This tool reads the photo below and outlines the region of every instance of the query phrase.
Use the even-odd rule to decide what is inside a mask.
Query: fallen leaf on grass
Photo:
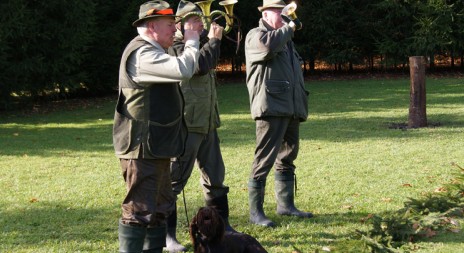
[[[368,214],[367,217],[362,218],[359,220],[363,223],[365,223],[365,222],[375,216],[373,215],[375,214]]]
[[[437,232],[431,229],[432,228],[428,228],[424,231],[426,231],[425,236],[425,237],[430,238],[438,234],[437,233]]]
[[[437,188],[433,191],[436,192],[438,193],[439,192],[447,192],[446,188],[442,187],[438,187],[440,188]]]
[[[455,233],[460,233],[461,230],[457,228],[453,228],[455,229],[449,229],[450,232]]]
[[[453,219],[449,219],[449,223],[455,226],[459,226],[459,222],[457,220]]]
[[[452,184],[456,185],[460,184],[461,180],[460,180],[456,178],[455,178],[451,180],[450,184]]]
[[[30,203],[33,203],[38,202],[38,199],[36,198],[31,198],[30,201]]]
[[[412,187],[412,185],[408,183],[404,184],[403,183],[403,187]]]
[[[324,246],[323,248],[322,246],[322,251],[329,252],[331,252],[331,250],[328,246]]]
[[[382,201],[385,202],[391,202],[392,200],[392,198],[382,198]]]
[[[456,228],[460,227],[460,226],[459,222],[455,219],[449,217],[445,217],[442,222],[444,224],[449,224],[455,227]]]

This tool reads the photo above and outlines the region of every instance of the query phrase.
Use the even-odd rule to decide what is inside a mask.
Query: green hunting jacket
[[[184,112],[184,118],[189,132],[206,134],[220,126],[220,121],[216,89],[217,85],[216,74],[215,69],[219,59],[221,40],[217,39],[210,39],[205,42],[201,43],[200,49],[199,64],[192,78],[188,80],[183,80],[180,84],[185,103]],[[175,56],[181,55],[184,49],[183,34],[179,31],[177,31],[173,46],[169,48],[168,53]]]
[[[246,72],[246,79],[251,110],[251,115],[253,119],[268,116],[277,116],[298,118],[301,121],[305,121],[308,116],[308,96],[309,92],[305,89],[303,73],[301,67],[301,58],[295,49],[292,39],[294,32],[291,27],[287,25],[275,30],[271,28],[261,19],[259,22],[259,26],[249,31],[245,40]]]

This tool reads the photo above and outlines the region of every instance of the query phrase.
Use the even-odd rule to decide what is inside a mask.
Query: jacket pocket
[[[291,87],[289,82],[284,80],[272,80],[270,79],[265,82],[265,98],[262,102],[262,107],[263,115],[282,116],[287,116],[293,114],[293,107]]]
[[[182,116],[181,114],[177,119],[167,124],[162,124],[155,122],[149,120],[148,131],[148,151],[154,156],[160,158],[167,158],[176,157],[182,154],[184,150],[185,140],[187,135],[187,131],[183,123]]]
[[[141,143],[142,139],[143,123],[139,121],[131,119],[120,113],[116,110],[114,119],[113,132],[113,143],[116,155],[122,155],[126,154],[137,147]]]
[[[202,127],[207,129],[209,127],[210,115],[211,109],[208,104],[200,103],[194,103],[190,104],[186,104],[184,111],[184,117],[186,122],[189,127],[197,128]]]
[[[310,92],[305,89],[304,83],[301,83],[296,93],[297,95],[297,102],[295,106],[296,106],[296,114],[300,119],[300,121],[306,121],[308,116],[308,103],[309,93]]]
[[[278,94],[287,92],[290,90],[290,86],[288,81],[278,80],[266,80],[265,84],[267,93],[274,94]]]

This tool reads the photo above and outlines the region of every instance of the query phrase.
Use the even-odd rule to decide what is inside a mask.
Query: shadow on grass
[[[61,203],[49,202],[32,202],[29,207],[20,209],[11,209],[8,211],[2,210],[0,219],[2,224],[2,248],[26,247],[43,244],[48,242],[52,243],[60,243],[64,241],[89,242],[106,241],[106,242],[117,241],[117,228],[119,213],[115,212],[116,208],[101,209],[89,208],[73,208]]]
[[[76,152],[93,152],[104,151],[113,152],[112,137],[112,122],[114,111],[114,104],[109,98],[102,101],[91,103],[86,107],[73,107],[69,108],[65,107],[56,109],[50,113],[25,115],[10,115],[6,118],[0,120],[0,155],[25,156],[41,156],[45,157],[52,156],[63,155]]]
[[[391,129],[391,125],[399,123],[407,123],[407,114],[404,118],[394,118],[374,117],[358,118],[340,117],[325,119],[310,119],[306,122],[301,123],[300,128],[300,138],[303,140],[320,140],[333,142],[354,141],[361,141],[366,139],[385,138],[420,138],[431,134],[426,131],[403,131],[399,129]],[[237,145],[242,141],[254,143],[255,133],[255,124],[253,120],[223,120],[223,127],[219,129],[222,142],[232,145]],[[443,134],[451,134],[456,133],[456,127],[464,127],[464,118],[458,114],[453,114],[449,115],[431,115],[429,122],[432,128],[439,128]],[[433,126],[435,122],[440,124],[437,126]]]
[[[84,127],[48,127],[44,128],[18,125],[6,128],[0,128],[0,155],[24,156],[23,155],[44,157],[70,154],[76,152],[113,152],[112,137],[112,123],[97,123]],[[403,131],[399,129],[391,129],[391,125],[407,122],[407,119],[395,118],[372,117],[360,118],[336,117],[325,119],[309,119],[308,122],[303,122],[300,127],[300,139],[305,140],[320,140],[334,142],[352,141],[380,138],[420,138],[431,134],[426,131]],[[255,140],[255,122],[250,119],[232,119],[223,121],[223,127],[218,129],[223,145],[238,146],[246,144],[253,144]],[[446,115],[430,115],[429,122],[438,122],[441,134],[450,135],[457,132],[455,128],[464,127],[463,115],[453,114]]]
[[[406,114],[408,114],[410,94],[410,85],[408,79],[400,80],[357,80],[330,82],[323,81],[306,83],[306,89],[310,92],[309,99],[309,110],[310,114],[320,114],[341,113],[357,111],[374,112],[388,110],[400,109],[404,108]],[[463,89],[464,83],[457,79],[441,79],[435,80],[429,79],[427,82],[427,106],[457,104],[461,104],[464,99]],[[243,113],[250,114],[249,107],[249,101],[246,84],[230,84],[220,87],[219,102],[221,108],[221,112],[226,113],[241,114]]]
[[[112,126],[108,124],[103,124],[90,127],[76,128],[70,127],[32,128],[29,126],[17,126],[9,128],[0,128],[0,143],[3,143],[0,147],[0,155],[25,156],[40,156],[44,157],[51,156],[59,156],[69,154],[76,152],[113,152],[112,138],[111,134]]]
[[[60,244],[64,241],[85,242],[83,246],[78,246],[82,250],[93,243],[117,244],[117,221],[120,215],[118,207],[109,207],[104,209],[92,208],[74,208],[61,203],[51,202],[32,202],[29,207],[12,211],[1,210],[2,232],[3,236],[2,247],[6,249],[10,249],[19,247],[32,248],[36,245],[43,244]],[[365,213],[351,212],[347,213],[337,213],[319,214],[311,219],[307,219],[269,214],[269,217],[277,223],[277,228],[271,229],[262,227],[254,228],[260,233],[273,233],[272,239],[257,238],[265,248],[280,247],[292,248],[298,251],[298,245],[309,245],[313,248],[320,249],[325,246],[330,246],[333,252],[362,252],[363,244],[359,236],[353,231],[340,233],[301,231],[296,234],[292,227],[310,227],[314,224],[325,227],[329,231],[338,227],[345,227],[349,224],[362,224],[369,214]],[[443,233],[431,239],[435,242],[448,243],[464,243],[464,237],[453,234]],[[240,217],[231,217],[231,221],[242,220],[248,220],[247,212]],[[245,233],[254,234],[245,229]],[[390,213],[382,213],[381,217]],[[188,243],[186,247],[192,247]]]
[[[257,231],[261,234],[265,234],[272,233],[272,236],[263,238],[258,236],[259,242],[267,249],[275,247],[282,247],[295,250],[291,252],[308,252],[306,249],[310,247],[316,252],[324,247],[329,246],[332,252],[347,252],[347,245],[352,245],[356,250],[351,252],[362,252],[363,244],[359,239],[360,237],[353,231],[331,233],[327,232],[313,231],[309,229],[315,225],[326,227],[329,231],[338,227],[344,227],[350,224],[359,224],[362,218],[364,218],[369,214],[365,213],[346,213],[318,214],[313,218],[309,219],[305,219],[294,217],[277,215],[269,212],[268,217],[278,225],[273,229],[257,226],[253,226],[254,233],[246,229],[245,233],[249,233],[253,235]],[[305,250],[299,249],[300,245],[304,245]],[[336,247],[339,250],[344,249],[341,251],[335,250]],[[349,238],[349,243],[346,242]]]
[[[362,140],[372,138],[409,138],[420,137],[429,134],[425,131],[412,131],[407,134],[397,134],[402,132],[398,129],[390,129],[391,125],[402,124],[408,121],[409,91],[409,85],[407,80],[401,81],[368,81],[326,82],[311,83],[306,86],[311,91],[309,108],[310,114],[308,121],[301,124],[301,139],[330,141],[337,142]],[[107,100],[99,104],[92,104],[84,108],[78,107],[71,110],[59,110],[49,114],[9,118],[0,122],[0,155],[23,155],[52,156],[62,153],[81,151],[86,152],[104,151],[113,152],[112,141],[112,123],[115,101]],[[240,115],[240,119],[222,119],[222,126],[219,130],[221,139],[225,145],[239,146],[245,143],[254,143],[255,137],[255,124],[250,115],[246,86],[242,84],[222,85],[219,90],[220,109],[223,116],[228,115]],[[463,85],[447,81],[439,81],[433,80],[429,94],[429,102],[433,104],[446,105],[450,104],[457,105],[462,104],[464,97],[461,90]],[[428,114],[429,123],[439,127],[443,134],[453,134],[453,128],[464,126],[464,119],[461,113],[457,112],[453,114],[440,115]],[[386,112],[404,107],[404,116],[387,117],[352,117],[346,112]],[[4,121],[12,126],[1,125]],[[374,83],[377,88],[371,88]],[[48,124],[57,124],[52,126]]]

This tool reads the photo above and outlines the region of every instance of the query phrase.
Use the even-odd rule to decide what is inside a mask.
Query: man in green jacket
[[[313,217],[311,213],[299,211],[294,204],[295,167],[294,161],[297,157],[299,146],[299,126],[301,121],[306,121],[308,115],[307,102],[308,92],[305,90],[300,58],[294,47],[292,40],[295,31],[301,28],[300,22],[281,15],[282,9],[286,6],[284,1],[278,0],[263,0],[263,6],[257,7],[262,13],[262,17],[259,22],[259,26],[249,31],[246,37],[245,44],[247,83],[251,108],[251,114],[256,123],[256,147],[252,170],[248,183],[250,212],[250,219],[251,223],[273,228],[276,224],[265,216],[263,207],[266,179],[272,167],[275,167],[275,192],[277,200],[277,213],[281,215],[290,215],[307,218]]]
[[[220,125],[216,88],[217,83],[215,69],[219,59],[223,27],[212,22],[208,35],[201,39],[199,63],[194,76],[190,80],[185,80],[180,83],[185,102],[184,118],[188,129],[188,135],[184,154],[171,162],[171,177],[174,194],[179,195],[186,185],[196,162],[201,172],[200,184],[201,184],[206,205],[215,208],[227,224],[227,229],[232,230],[228,222],[229,212],[227,195],[229,188],[223,184],[225,176],[225,168],[221,152],[217,130]],[[178,17],[177,30],[173,45],[168,52],[172,55],[181,55],[185,49],[184,35],[181,27],[185,21],[196,24],[195,29],[200,32],[204,29],[200,16],[202,12],[196,5],[191,2],[182,0],[179,4],[176,14]],[[187,250],[177,241],[176,234],[177,213],[173,212],[168,218],[168,225],[166,241],[166,248],[171,252],[181,252]]]
[[[183,118],[183,102],[179,82],[192,76],[198,63],[199,49],[199,33],[192,29],[192,24],[186,24],[184,54],[178,57],[170,56],[165,52],[172,44],[175,31],[175,19],[174,12],[166,1],[148,1],[140,6],[139,17],[132,25],[137,28],[139,35],[132,40],[125,49],[121,58],[119,77],[119,96],[114,116],[113,141],[115,152],[119,160],[127,192],[122,204],[122,216],[119,223],[119,252],[139,253],[144,252],[161,253],[165,244],[166,230],[166,218],[174,207],[172,203],[174,196],[170,183],[170,159],[183,153],[187,131]]]

